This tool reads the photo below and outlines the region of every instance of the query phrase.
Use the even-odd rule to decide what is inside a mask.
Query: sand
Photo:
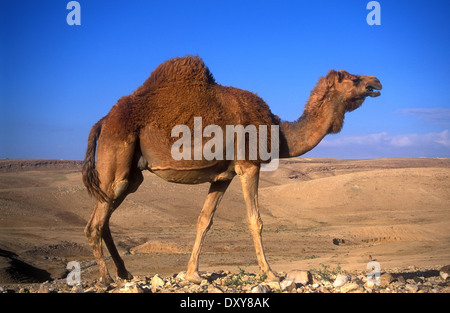
[[[262,172],[259,199],[264,226],[263,239],[267,258],[274,271],[288,272],[293,269],[310,269],[324,263],[333,267],[339,264],[345,270],[365,270],[369,261],[376,260],[383,270],[416,266],[422,268],[442,266],[450,263],[450,159],[393,159],[353,160],[296,158],[282,161],[276,172]],[[99,274],[83,231],[89,217],[94,203],[85,190],[81,180],[81,162],[54,160],[0,160],[0,284],[14,284],[43,281],[61,278],[67,275],[66,264],[71,261],[79,261],[82,267],[82,279],[97,279]],[[146,171],[144,182],[136,193],[129,196],[112,216],[111,229],[115,242],[130,272],[135,275],[173,274],[185,270],[195,237],[195,225],[209,185],[179,185],[166,182]],[[238,267],[257,273],[256,258],[246,219],[246,212],[239,180],[235,178],[220,204],[200,257],[200,270],[214,271],[225,270],[237,271]],[[112,261],[108,258],[109,269],[114,273]]]

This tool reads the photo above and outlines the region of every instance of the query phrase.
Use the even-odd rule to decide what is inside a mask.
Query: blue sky
[[[79,0],[81,8],[81,25],[69,26],[66,21],[68,0],[27,1],[2,1],[0,9],[1,36],[0,57],[0,158],[36,158],[83,159],[90,127],[107,113],[121,96],[129,94],[144,82],[157,65],[170,58],[190,54],[201,56],[220,84],[233,86],[255,92],[267,102],[274,113],[286,120],[294,120],[300,116],[310,92],[319,78],[332,69],[344,69],[352,73],[378,76],[384,86],[381,97],[367,99],[361,108],[347,115],[343,131],[339,135],[328,135],[319,146],[304,156],[348,158],[411,157],[450,157],[450,1],[381,0],[381,25],[369,26],[366,21],[368,0],[327,1],[247,1],[111,1]]]

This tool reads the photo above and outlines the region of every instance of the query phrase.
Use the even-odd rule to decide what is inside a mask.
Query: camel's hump
[[[183,57],[179,57],[168,60],[161,64],[152,72],[150,76],[142,86],[144,89],[151,88],[151,89],[165,86],[174,83],[180,83],[184,84],[188,83],[201,84],[216,84],[215,80],[209,69],[204,63],[202,59],[197,56],[187,56]]]

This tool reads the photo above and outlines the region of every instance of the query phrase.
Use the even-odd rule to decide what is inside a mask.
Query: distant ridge
[[[397,158],[375,159],[363,159],[359,160],[345,159],[321,158],[293,158],[289,159],[280,159],[280,165],[290,165],[297,164],[296,170],[298,166],[302,169],[304,165],[311,163],[316,164],[322,163],[326,166],[332,166],[332,169],[348,170],[348,166],[360,168],[365,168],[365,170],[387,168],[400,168],[431,167],[447,167],[450,161],[450,158]],[[52,159],[10,159],[0,159],[0,173],[4,173],[28,171],[62,170],[77,171],[81,171],[83,161],[74,160]],[[275,172],[266,172],[264,176],[270,176],[275,175]]]
[[[66,160],[50,159],[0,159],[0,173],[27,171],[52,170],[72,170],[76,171],[81,170],[83,161]]]

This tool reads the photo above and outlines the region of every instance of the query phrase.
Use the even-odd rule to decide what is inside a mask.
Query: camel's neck
[[[312,95],[308,101],[305,110],[300,118],[294,122],[284,122],[280,123],[280,158],[297,157],[311,150],[329,133],[336,133],[340,131],[343,125],[345,110],[345,106],[341,104],[342,100],[336,97],[332,97],[326,96],[320,100],[315,96]]]

